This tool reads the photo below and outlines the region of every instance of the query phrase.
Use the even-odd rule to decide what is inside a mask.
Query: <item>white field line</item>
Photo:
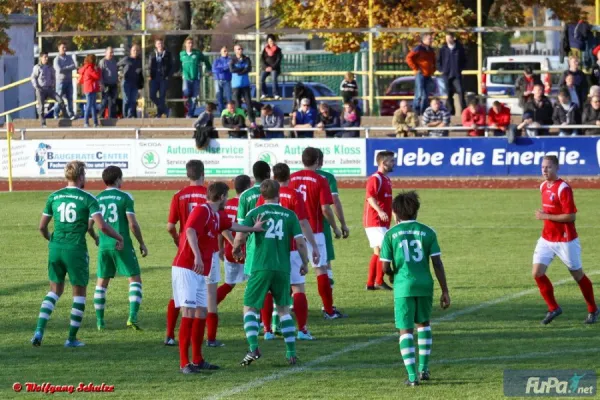
[[[219,393],[207,398],[211,400],[216,400],[230,397],[237,394],[246,392],[272,381],[281,379],[287,376],[312,370],[316,366],[328,362],[345,354],[366,348],[383,342],[392,338],[397,338],[396,334],[381,337],[360,343],[354,345],[315,359],[299,366],[283,370],[264,377],[252,380],[247,383]],[[432,320],[432,325],[441,322],[451,321],[462,315],[470,314],[485,308],[502,303],[506,302],[538,292],[537,288],[522,291],[514,294],[500,297],[496,299],[484,302],[476,306],[470,307],[450,313],[443,317]],[[570,278],[553,283],[554,287],[574,281]],[[600,271],[591,271],[586,275],[599,275]],[[447,363],[454,362],[450,360],[441,360],[436,363],[443,361]],[[465,359],[455,359],[458,360],[467,360]]]

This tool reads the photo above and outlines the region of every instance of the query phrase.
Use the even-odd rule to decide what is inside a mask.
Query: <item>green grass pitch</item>
[[[223,368],[215,373],[185,376],[178,372],[178,349],[163,346],[166,305],[171,293],[170,266],[176,250],[165,229],[171,191],[134,192],[137,214],[151,255],[141,260],[144,296],[140,314],[141,333],[125,330],[128,303],[126,278],[116,278],[108,289],[106,313],[107,331],[97,333],[92,299],[96,267],[96,249],[89,241],[91,275],[86,312],[79,336],[88,346],[78,349],[63,349],[72,297],[68,284],[49,323],[42,348],[32,348],[29,342],[34,330],[41,300],[47,291],[47,245],[36,229],[48,192],[0,193],[0,398],[23,398],[28,395],[12,391],[13,382],[50,382],[54,384],[104,383],[115,386],[114,394],[87,394],[96,398],[162,398],[179,399],[218,398],[238,399],[261,398],[318,398],[395,399],[407,396],[419,399],[493,399],[503,397],[502,383],[503,369],[552,369],[585,368],[599,370],[600,326],[583,326],[587,311],[581,293],[560,261],[555,261],[548,273],[555,286],[564,314],[549,326],[539,326],[546,309],[530,274],[533,250],[542,226],[533,216],[541,201],[536,187],[530,190],[421,190],[422,209],[418,219],[437,230],[453,303],[450,309],[442,311],[436,303],[440,292],[436,284],[431,364],[432,380],[417,388],[404,388],[405,371],[401,361],[393,323],[393,301],[390,292],[368,292],[364,289],[370,250],[361,224],[364,190],[342,190],[341,195],[352,237],[336,242],[335,281],[334,295],[336,305],[351,317],[343,320],[329,321],[322,320],[314,273],[306,280],[309,303],[309,327],[317,341],[297,343],[300,364],[295,368],[285,365],[283,340],[260,342],[264,357],[247,369],[238,365],[247,348],[242,325],[242,286],[235,289],[220,307],[219,339],[226,343],[226,348],[204,348],[205,359]],[[584,268],[600,293],[600,267],[595,259],[598,240],[598,190],[574,190],[579,210],[577,224],[582,244]]]

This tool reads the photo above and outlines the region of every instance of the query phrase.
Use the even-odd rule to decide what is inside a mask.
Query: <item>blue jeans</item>
[[[283,139],[284,137],[284,132],[282,131],[266,131],[265,133],[265,137],[268,139]]]
[[[232,100],[232,94],[231,81],[219,80],[214,80],[215,86],[218,116],[219,116],[226,107],[226,103]]]
[[[100,115],[102,116],[104,115],[104,111],[107,107],[109,111],[108,118],[116,118],[117,113],[116,110],[116,104],[118,96],[118,90],[117,84],[106,84],[102,93],[102,100],[100,108]]]
[[[279,91],[278,80],[279,72],[274,70],[270,71],[272,72],[263,71],[261,77],[261,87],[265,88],[266,86],[266,80],[269,75],[271,76],[271,92],[269,96],[274,97],[279,95]],[[263,95],[267,95],[267,91],[263,89]]]
[[[56,93],[62,98],[65,105],[65,109],[68,117],[69,116],[73,115],[73,85],[71,80],[66,80],[56,84]],[[55,103],[54,108],[54,116],[58,117],[60,106],[58,103]]]
[[[138,92],[137,83],[132,83],[124,80],[123,85],[123,97],[124,95],[123,104],[124,102],[123,117],[126,118],[137,118],[137,113],[136,109]]]
[[[166,106],[166,93],[168,81],[162,78],[158,78],[150,81],[150,98],[152,102],[156,105],[157,109],[157,117],[161,117],[163,114],[166,115],[168,110]]]
[[[188,117],[193,117],[195,112],[197,97],[199,96],[200,84],[200,80],[194,80],[190,81],[183,79],[183,87],[182,89],[184,97],[187,97]]]
[[[432,77],[424,77],[420,71],[415,77],[415,89],[413,105],[413,109],[415,113],[419,116],[423,114],[429,103],[428,98],[428,94],[435,91],[434,81]]]
[[[97,95],[96,91],[92,93],[85,93],[86,102],[86,106],[84,114],[84,124],[88,124],[89,117],[91,112],[94,124],[98,126],[98,120],[96,104]]]

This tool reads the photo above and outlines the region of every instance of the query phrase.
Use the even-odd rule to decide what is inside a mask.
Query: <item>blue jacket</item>
[[[231,57],[229,64],[230,71],[232,72],[232,88],[241,88],[250,86],[250,82],[249,78],[248,73],[252,71],[252,64],[250,58],[245,55],[244,54],[241,58]]]
[[[218,80],[231,81],[232,79],[232,74],[229,68],[230,57],[221,57],[216,58],[212,65],[212,71],[214,80]]]
[[[317,111],[309,107],[307,112],[303,112],[302,110],[297,110],[296,113],[296,125],[310,124],[313,128],[316,124],[317,117],[316,112]]]
[[[447,78],[461,78],[461,73],[464,69],[466,64],[466,57],[464,47],[460,42],[456,41],[454,49],[450,49],[446,43],[440,50],[437,60],[437,70],[441,72]]]

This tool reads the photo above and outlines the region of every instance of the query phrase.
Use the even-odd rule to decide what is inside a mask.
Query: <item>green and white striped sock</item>
[[[415,362],[415,354],[414,339],[412,334],[404,334],[400,336],[399,342],[400,350],[408,375],[409,380],[413,382],[417,379],[416,367]]]
[[[106,299],[106,294],[107,288],[100,286],[96,286],[94,294],[94,306],[98,325],[104,325],[104,315]]]
[[[419,359],[419,372],[428,371],[428,365],[431,351],[432,343],[432,337],[431,326],[426,327],[418,328],[418,337]]]
[[[276,306],[274,303],[274,312],[273,310],[272,315],[271,328],[273,333],[281,332],[280,321],[279,316],[276,310]]]
[[[258,335],[259,323],[258,325],[259,316],[253,312],[248,312],[244,314],[244,329],[249,346],[250,351],[255,351],[258,347]]]
[[[47,323],[55,307],[57,301],[58,301],[59,297],[56,293],[52,292],[48,292],[42,302],[38,318],[36,330],[43,334]]]
[[[77,333],[80,327],[85,309],[85,304],[86,298],[83,296],[74,296],[73,301],[72,308],[70,316],[69,340],[76,340]]]
[[[129,284],[129,301],[130,305],[129,320],[132,323],[137,323],[137,314],[138,314],[142,299],[142,284],[139,282],[133,282]]]
[[[295,344],[296,336],[296,330],[294,322],[290,314],[286,314],[280,318],[281,322],[281,330],[283,335],[286,348],[286,357],[288,358],[296,356],[296,348]]]

